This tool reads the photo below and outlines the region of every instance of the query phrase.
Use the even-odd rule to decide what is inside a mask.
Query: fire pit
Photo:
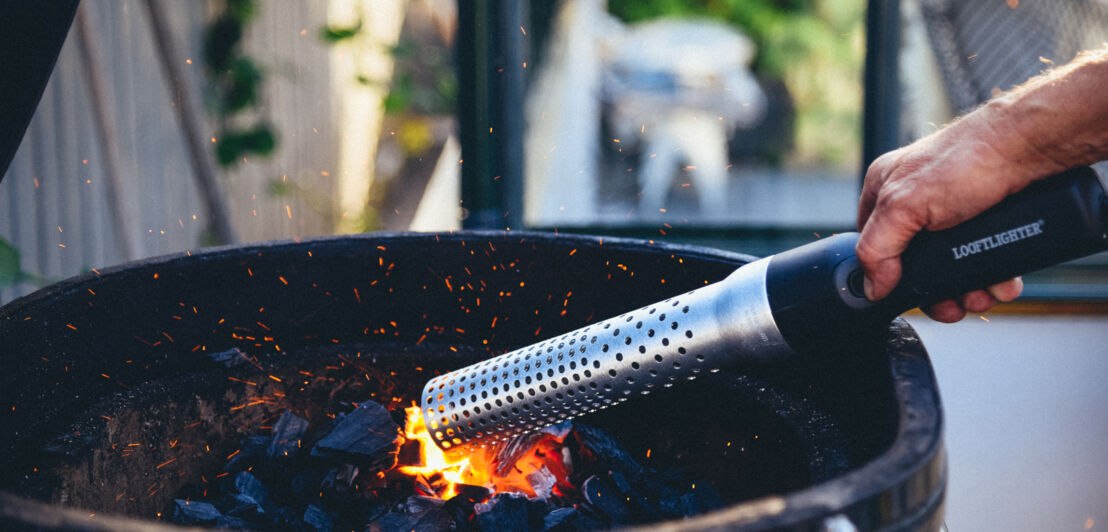
[[[751,258],[714,250],[606,238],[499,232],[483,233],[365,235],[219,249],[158,258],[88,274],[59,283],[0,309],[3,374],[0,379],[5,437],[0,440],[0,522],[25,528],[156,530],[175,499],[200,498],[252,435],[271,434],[287,409],[316,424],[367,400],[401,413],[431,377],[720,279]],[[713,489],[723,507],[685,520],[664,522],[666,529],[769,529],[852,522],[862,530],[896,525],[925,530],[939,527],[945,484],[940,408],[932,372],[920,341],[904,323],[895,322],[884,337],[861,336],[839,353],[757,369],[728,370],[579,419],[609,435],[646,469],[681,472],[681,478]],[[613,519],[604,526],[629,525]]]

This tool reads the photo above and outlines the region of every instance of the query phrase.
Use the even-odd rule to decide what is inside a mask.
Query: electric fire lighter
[[[726,367],[771,363],[784,357],[811,355],[835,350],[866,328],[883,327],[900,313],[1043,268],[1108,249],[1108,208],[1102,187],[1092,169],[1082,166],[1043,180],[971,220],[945,231],[919,233],[902,256],[903,277],[891,296],[873,303],[862,294],[862,271],[854,252],[858,233],[842,233],[743,265],[724,280],[431,379],[419,399],[424,419],[436,443],[445,450],[468,451],[671,386]]]

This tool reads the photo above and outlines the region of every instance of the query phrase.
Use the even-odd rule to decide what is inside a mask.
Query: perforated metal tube
[[[791,352],[774,323],[765,288],[768,257],[740,268],[724,280],[432,379],[423,390],[422,405],[424,419],[436,443],[443,449],[465,452],[619,403],[712,372],[740,361],[762,361]]]

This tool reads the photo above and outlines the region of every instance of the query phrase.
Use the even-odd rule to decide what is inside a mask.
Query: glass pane
[[[853,225],[859,167],[865,3],[857,0],[794,1],[744,0],[705,2],[568,0],[561,3],[527,93],[526,212],[528,224],[542,227],[603,226],[609,227],[724,226],[843,228]]]

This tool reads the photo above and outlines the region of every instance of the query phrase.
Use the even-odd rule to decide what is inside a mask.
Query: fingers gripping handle
[[[1079,167],[1045,179],[1010,197],[984,213],[951,229],[922,233],[915,238],[902,256],[902,279],[889,298],[890,310],[896,314],[917,306],[932,304],[1021,275],[1108,249],[1104,192],[1094,172],[1089,167]]]
[[[884,327],[892,318],[914,307],[925,306],[1050,266],[1108,249],[1104,192],[1092,170],[1084,166],[1047,178],[970,220],[948,230],[919,233],[902,256],[902,278],[890,296],[876,302],[867,301],[862,290],[862,269],[854,253],[858,233],[841,233],[773,256],[766,271],[766,289],[773,317],[783,337],[795,352],[813,352],[851,343],[860,329],[867,327]]]

